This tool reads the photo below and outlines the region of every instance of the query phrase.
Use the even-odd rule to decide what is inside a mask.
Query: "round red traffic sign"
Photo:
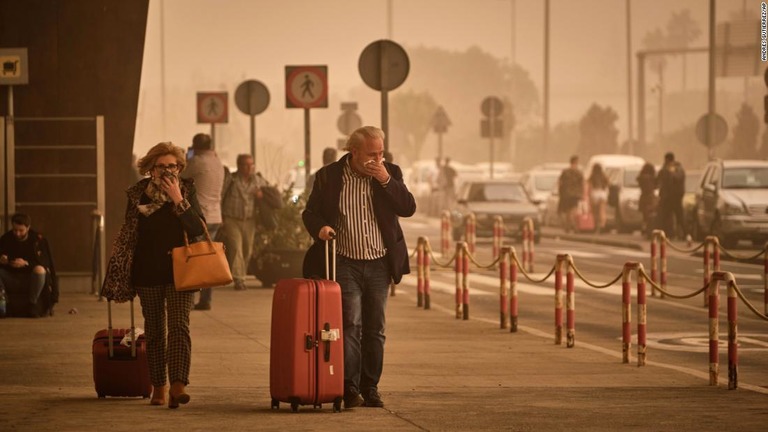
[[[286,108],[305,108],[328,107],[327,66],[286,66]]]

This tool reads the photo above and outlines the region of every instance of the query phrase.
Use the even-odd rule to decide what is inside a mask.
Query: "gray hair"
[[[369,139],[381,139],[382,141],[385,139],[385,135],[382,129],[374,126],[364,126],[357,129],[349,136],[344,149],[346,151],[350,151],[354,148],[359,149],[364,142]]]

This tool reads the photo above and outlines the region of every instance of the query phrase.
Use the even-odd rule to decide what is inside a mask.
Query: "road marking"
[[[645,365],[665,368],[683,373],[708,381],[710,380],[709,372],[702,372],[698,370],[676,365],[647,360]],[[619,359],[623,358],[622,352],[612,350],[605,348],[579,340],[576,346],[578,348],[583,348]],[[553,334],[549,332],[545,332],[528,326],[518,325],[518,330],[525,332],[531,335],[540,337],[548,340],[552,340]],[[768,388],[750,384],[740,381],[739,388],[763,394],[768,394]],[[430,305],[433,310],[438,310],[450,316],[455,316],[455,310],[444,307],[432,301]],[[498,319],[494,320],[486,318],[470,317],[470,320],[478,321],[498,326]],[[728,382],[727,378],[718,378],[718,385],[728,386]],[[414,297],[408,294],[405,295],[413,301]]]

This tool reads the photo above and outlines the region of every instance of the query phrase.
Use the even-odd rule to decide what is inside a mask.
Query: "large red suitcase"
[[[331,280],[299,279],[283,279],[278,282],[273,295],[270,356],[270,390],[273,409],[279,409],[279,402],[290,403],[292,411],[297,412],[299,405],[312,405],[319,409],[323,403],[333,403],[333,412],[340,412],[344,389],[344,371],[341,291],[338,284]]]
[[[133,300],[131,303],[131,328],[112,329],[111,306],[111,301],[108,301],[108,328],[100,330],[95,334],[92,347],[93,363],[93,377],[96,391],[99,398],[103,398],[107,396],[140,397],[147,398],[151,395],[152,387],[150,381],[145,338],[142,334],[138,338],[130,337],[136,342],[126,346],[121,344],[122,339],[127,335],[135,335],[134,314]]]

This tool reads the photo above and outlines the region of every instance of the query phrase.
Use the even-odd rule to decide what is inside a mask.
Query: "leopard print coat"
[[[113,245],[112,253],[106,271],[106,275],[101,288],[101,295],[112,301],[119,303],[131,300],[137,295],[132,282],[132,268],[135,248],[137,244],[139,210],[138,205],[142,195],[146,189],[150,179],[146,178],[141,180],[127,190],[128,202],[125,216],[125,220]],[[187,179],[182,179],[181,190],[183,198],[188,199],[189,187],[193,182]]]

